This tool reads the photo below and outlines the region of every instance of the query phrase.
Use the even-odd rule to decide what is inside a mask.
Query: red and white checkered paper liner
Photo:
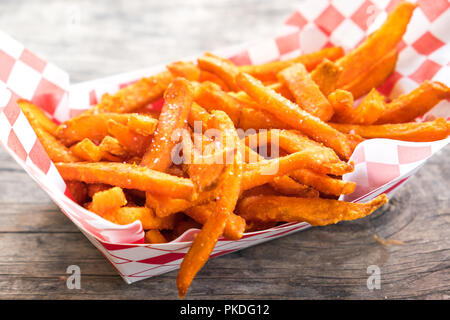
[[[8,35],[0,31],[0,141],[7,151],[48,194],[68,217],[104,255],[114,266],[126,282],[130,283],[177,269],[190,246],[193,236],[198,230],[190,230],[169,244],[144,244],[144,233],[140,222],[122,226],[111,223],[90,212],[73,202],[63,180],[48,157],[28,122],[16,103],[18,97],[29,99],[39,106],[57,122],[69,119],[96,104],[104,93],[112,93],[140,78],[161,71],[165,66],[156,67],[74,85],[70,85],[68,74],[30,51]],[[360,43],[366,35],[379,27],[386,17],[399,1],[338,0],[313,0],[302,3],[298,10],[292,13],[278,35],[272,38],[217,51],[217,53],[228,57],[238,65],[255,64],[292,57],[328,46],[339,45],[348,50]],[[396,70],[379,89],[390,98],[411,90],[427,79],[437,80],[448,84],[450,79],[450,3],[446,0],[422,1],[415,11],[407,31],[400,46],[400,54]],[[351,158],[355,163],[355,171],[344,176],[345,180],[354,180],[358,184],[355,193],[340,198],[347,201],[366,201],[384,192],[389,196],[423,165],[425,161],[448,143],[450,139],[427,143],[406,142],[383,139],[374,139],[360,143]],[[237,242],[222,238],[218,242],[211,256],[219,256],[307,228],[308,223],[288,223],[264,231],[247,233]],[[428,119],[439,116],[448,118],[450,114],[450,102],[443,101],[421,119]],[[162,100],[152,104],[153,108],[161,108]]]

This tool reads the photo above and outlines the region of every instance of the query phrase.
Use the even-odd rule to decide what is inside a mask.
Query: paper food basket
[[[144,232],[140,222],[120,226],[107,221],[93,213],[86,210],[71,200],[63,180],[44,150],[27,120],[16,103],[18,97],[29,99],[40,107],[58,123],[75,116],[97,103],[104,93],[112,93],[140,78],[163,70],[164,66],[143,69],[102,79],[72,85],[66,72],[32,52],[8,35],[0,31],[0,141],[6,150],[54,201],[66,215],[104,255],[113,265],[126,282],[130,283],[177,269],[190,246],[193,236],[198,230],[189,230],[173,242],[165,244],[144,244]],[[399,1],[342,0],[338,1],[315,0],[301,3],[298,10],[292,13],[286,21],[281,33],[271,38],[217,51],[239,65],[262,63],[279,59],[285,59],[333,45],[349,50],[361,42],[369,33],[378,28]],[[435,80],[450,84],[450,3],[446,0],[420,1],[401,43],[399,59],[395,71],[378,90],[391,98],[413,89],[424,80]],[[343,179],[355,181],[357,185],[356,192],[341,199],[348,201],[367,201],[382,193],[386,193],[390,197],[423,165],[426,160],[446,145],[450,139],[424,143],[405,142],[383,139],[375,139],[363,142],[356,149],[350,159],[355,163],[355,171],[345,175]],[[299,231],[310,226],[306,223],[288,223],[263,231],[247,233],[239,241],[219,240],[211,257],[222,255]],[[428,119],[438,116],[448,118],[450,114],[450,102],[443,101],[421,119]],[[161,108],[162,101],[153,104],[152,108]]]

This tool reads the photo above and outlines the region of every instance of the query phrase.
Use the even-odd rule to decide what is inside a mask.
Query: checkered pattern
[[[150,245],[143,243],[144,232],[139,222],[124,226],[115,225],[84,209],[73,202],[63,181],[16,103],[18,97],[32,100],[58,122],[75,116],[97,103],[104,93],[112,93],[142,77],[161,71],[164,66],[152,68],[69,86],[68,76],[65,72],[26,49],[19,43],[0,31],[0,142],[11,155],[49,195],[61,209],[114,266],[122,277],[129,283],[167,272],[178,268],[197,230],[189,230],[178,239],[168,244]],[[238,65],[253,64],[285,59],[333,45],[339,45],[348,50],[361,42],[367,34],[376,29],[398,1],[336,0],[312,0],[305,3],[286,20],[286,25],[280,34],[274,38],[217,51],[217,53],[228,57]],[[438,80],[448,84],[450,63],[449,32],[450,10],[448,0],[424,1],[416,11],[400,47],[401,51],[396,72],[379,88],[384,94],[393,97],[410,90],[426,79]],[[355,171],[344,176],[344,180],[357,181],[356,193],[340,198],[347,201],[367,201],[382,193],[387,193],[389,197],[415,173],[425,161],[448,143],[450,139],[429,143],[414,143],[380,139],[361,142],[350,159],[355,162]],[[246,234],[239,241],[219,240],[211,256],[219,256],[310,227],[307,223],[288,223],[268,230]],[[448,101],[443,101],[421,120],[441,116],[449,118],[450,108]],[[161,107],[163,101],[158,101],[151,106],[156,109]]]

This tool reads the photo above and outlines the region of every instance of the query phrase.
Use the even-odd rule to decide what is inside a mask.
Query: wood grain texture
[[[196,278],[186,299],[244,299],[248,298],[289,299],[415,299],[450,299],[450,293],[450,148],[447,147],[427,163],[396,195],[389,204],[367,218],[326,227],[313,228],[209,261]],[[295,7],[297,2],[288,0],[270,1],[245,0],[207,1],[61,1],[0,1],[0,27],[34,51],[68,71],[73,82],[82,81],[170,61],[201,52],[272,35],[283,20]],[[177,299],[175,282],[176,271],[128,285],[118,275],[114,269],[65,216],[39,187],[4,151],[0,148],[0,299],[7,299]],[[81,266],[81,290],[66,289],[66,267],[73,264]],[[381,290],[367,290],[367,267],[374,264],[381,268]],[[404,245],[384,247],[374,240],[373,235],[404,241]]]

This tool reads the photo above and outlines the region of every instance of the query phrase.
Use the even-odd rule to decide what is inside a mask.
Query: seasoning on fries
[[[401,40],[416,5],[402,2],[389,16],[384,24],[356,48],[346,54],[340,47],[327,48],[288,60],[252,66],[236,66],[228,59],[207,53],[194,62],[177,61],[168,65],[166,71],[140,80],[111,95],[107,93],[94,108],[57,126],[36,106],[25,100],[17,101],[44,148],[67,184],[74,200],[87,209],[116,224],[128,224],[139,220],[145,231],[145,242],[152,244],[169,242],[191,228],[201,228],[181,264],[177,279],[179,297],[184,297],[196,275],[207,261],[218,239],[222,236],[231,240],[239,240],[246,231],[262,230],[287,222],[307,222],[313,225],[326,225],[365,217],[387,202],[387,197],[383,194],[364,204],[339,201],[337,197],[353,193],[356,183],[342,180],[342,175],[353,170],[353,163],[347,162],[356,146],[365,139],[384,138],[411,141],[431,141],[448,138],[450,122],[441,118],[425,122],[413,122],[442,100],[450,97],[450,90],[445,84],[427,81],[411,92],[389,102],[377,89],[394,69],[398,56],[396,48]],[[146,111],[145,106],[164,96],[164,104],[160,113]],[[354,101],[363,96],[358,105],[354,106]]]

